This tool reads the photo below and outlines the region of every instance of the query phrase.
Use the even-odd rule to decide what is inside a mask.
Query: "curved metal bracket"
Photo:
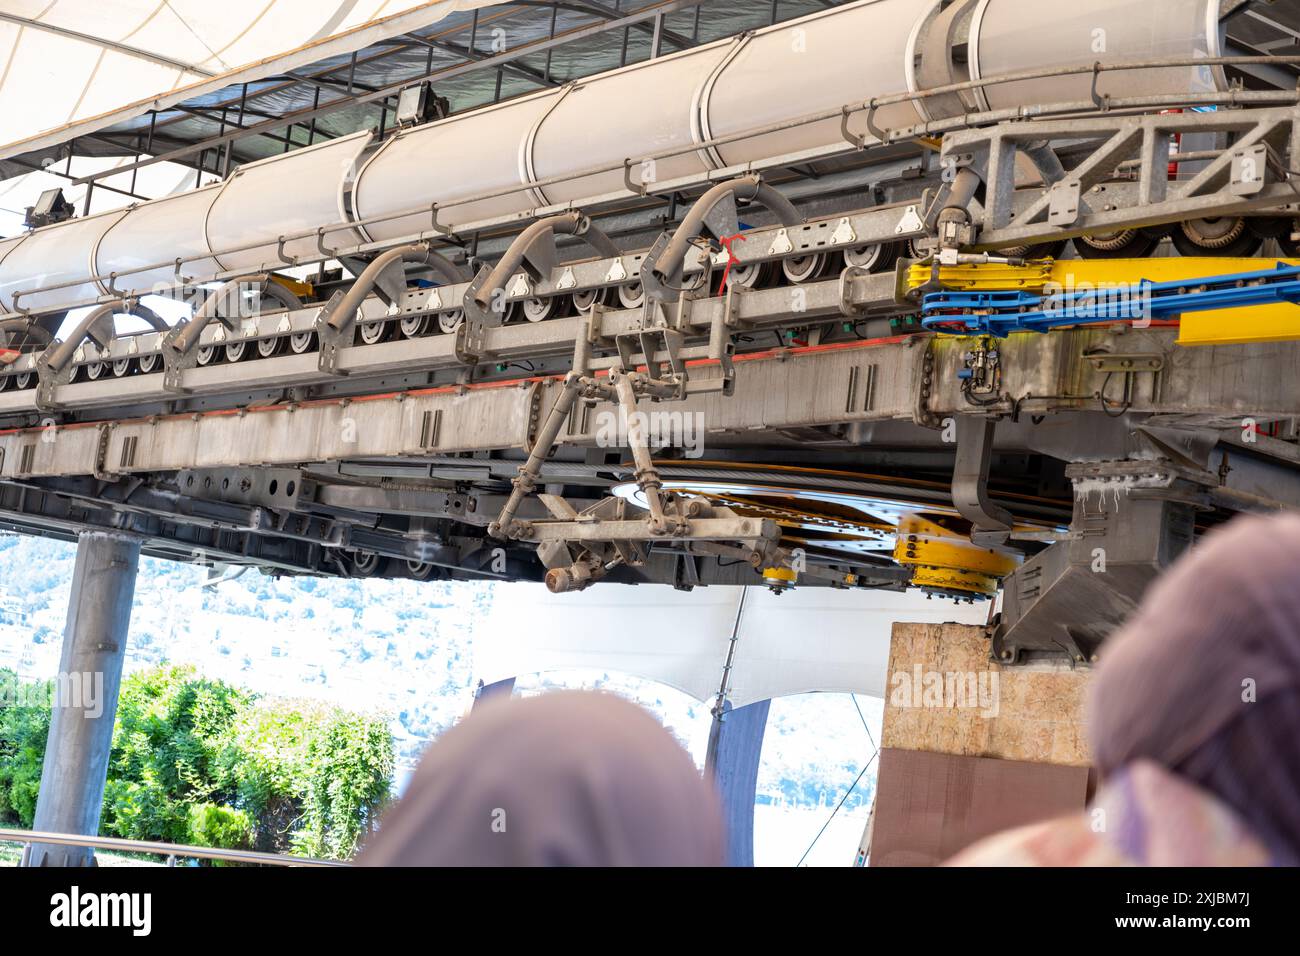
[[[433,251],[428,241],[396,247],[381,254],[368,264],[345,293],[335,293],[321,311],[315,322],[319,340],[318,369],[329,374],[347,374],[338,367],[339,350],[350,335],[364,300],[373,292],[378,292],[382,284],[388,284],[381,297],[393,304],[405,289],[405,265],[410,264],[426,265],[439,270],[450,264],[444,257]]]
[[[481,268],[463,297],[464,320],[457,332],[456,354],[464,364],[478,364],[484,353],[483,346],[487,329],[501,326],[505,310],[506,290],[511,279],[521,267],[535,282],[549,277],[558,265],[558,253],[555,240],[558,235],[581,236],[600,256],[613,259],[621,254],[617,246],[582,213],[572,211],[534,222],[518,235],[494,266]]]
[[[106,348],[115,337],[114,314],[120,310],[130,314],[136,305],[135,300],[121,300],[100,305],[91,310],[76,326],[66,341],[53,338],[37,360],[36,369],[39,381],[35,400],[38,410],[54,410],[57,406],[53,396],[58,386],[67,383],[72,362],[83,342],[89,338],[100,349]]]
[[[737,233],[739,229],[735,200],[756,200],[775,213],[784,226],[795,226],[805,222],[797,209],[777,191],[764,183],[757,174],[750,174],[714,185],[700,197],[658,253],[653,252],[643,260],[641,268],[642,284],[648,295],[661,301],[676,301],[680,296],[686,254],[690,246],[706,229],[716,239],[721,240]]]
[[[215,319],[232,331],[238,328],[238,309],[221,309],[235,298],[236,304],[248,285],[255,285],[262,296],[271,298],[286,309],[296,308],[302,303],[292,292],[275,282],[269,273],[260,273],[238,277],[222,284],[207,297],[189,320],[181,320],[167,330],[162,340],[160,350],[164,365],[164,389],[182,393],[181,378],[183,371],[195,365],[196,349],[204,329]],[[159,331],[167,328],[164,322]]]

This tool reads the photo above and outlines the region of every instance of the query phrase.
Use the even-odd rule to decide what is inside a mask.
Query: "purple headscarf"
[[[719,866],[723,863],[721,818],[716,798],[690,757],[653,717],[637,705],[605,693],[561,692],[488,703],[431,744],[402,800],[382,821],[380,831],[358,859],[365,866],[435,866]]]
[[[1102,648],[1102,660],[1092,685],[1090,724],[1094,759],[1104,778],[1138,759],[1149,759],[1195,783],[1234,809],[1281,863],[1300,863],[1300,514],[1242,517],[1211,533],[1152,587],[1136,613]]]

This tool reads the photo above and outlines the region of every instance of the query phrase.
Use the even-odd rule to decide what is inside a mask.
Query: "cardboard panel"
[[[976,841],[1001,831],[1085,809],[1089,774],[1088,768],[887,748],[881,751],[870,860],[870,866],[930,866],[940,864]]]
[[[1048,665],[1002,667],[989,660],[989,639],[983,628],[952,624],[896,623],[893,630],[885,691],[885,707],[882,743],[883,747],[1031,761],[1086,767],[1091,763],[1084,723],[1084,704],[1090,669]]]

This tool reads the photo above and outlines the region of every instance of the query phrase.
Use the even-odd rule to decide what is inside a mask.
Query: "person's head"
[[[1104,646],[1091,690],[1090,731],[1095,762],[1104,778],[1136,760],[1148,759],[1204,788],[1235,810],[1281,862],[1300,862],[1300,515],[1241,518],[1212,532],[1150,589],[1138,610]]]
[[[362,865],[505,866],[707,866],[723,864],[721,816],[714,792],[703,780],[692,759],[649,713],[627,701],[605,693],[561,692],[486,703],[431,745],[400,803],[381,822],[379,832],[359,857]]]

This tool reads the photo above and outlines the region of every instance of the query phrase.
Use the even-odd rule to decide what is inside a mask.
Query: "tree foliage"
[[[104,835],[227,848],[255,849],[343,859],[350,856],[388,798],[394,758],[393,738],[383,720],[311,702],[260,697],[245,690],[197,676],[191,668],[162,667],[135,674],[122,682],[100,828]],[[17,706],[32,696],[10,693],[0,696],[0,819],[31,826],[49,723],[49,706]],[[11,673],[0,671],[0,691],[17,684]]]
[[[49,701],[49,685],[22,686],[12,671],[0,669],[0,820],[18,820],[29,826],[34,816],[49,725],[50,713],[48,706],[25,706],[32,699]]]

